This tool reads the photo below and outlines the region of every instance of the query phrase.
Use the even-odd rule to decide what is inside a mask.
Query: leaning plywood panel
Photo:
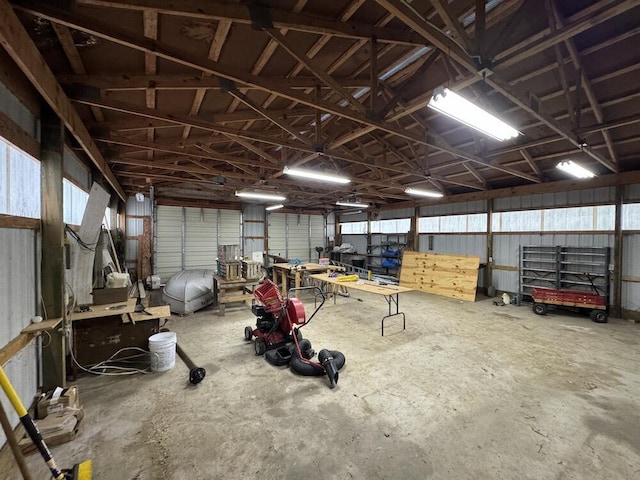
[[[98,184],[94,183],[91,189],[89,197],[83,217],[78,236],[81,241],[76,246],[74,253],[74,261],[72,266],[73,272],[73,292],[77,304],[87,304],[92,303],[92,299],[91,292],[93,284],[93,268],[95,253],[95,248],[109,201],[110,195]]]
[[[400,285],[406,287],[426,292],[467,301],[475,301],[479,264],[479,257],[404,251],[400,276]]]

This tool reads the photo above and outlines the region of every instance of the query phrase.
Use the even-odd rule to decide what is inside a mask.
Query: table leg
[[[400,315],[402,315],[403,323],[403,330],[407,329],[406,328],[406,317],[404,312],[399,312],[399,294],[398,293],[387,296],[385,295],[384,297],[388,304],[388,314],[382,318],[381,325],[381,336],[384,336],[384,323],[385,319],[386,319]],[[395,312],[392,311],[392,305],[395,305]]]
[[[286,296],[287,294],[287,274],[286,270],[282,269],[279,273],[280,273],[281,289],[281,293]]]
[[[299,298],[299,293],[298,289],[300,288],[301,284],[301,277],[302,271],[300,270],[296,270],[295,277],[295,286],[296,290],[295,295],[296,298]]]

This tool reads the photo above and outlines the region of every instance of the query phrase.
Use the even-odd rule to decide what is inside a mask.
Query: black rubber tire
[[[548,311],[548,308],[546,304],[534,302],[532,306],[532,309],[535,314],[540,315],[546,315]]]
[[[261,356],[266,352],[267,348],[265,340],[261,337],[257,337],[254,342],[254,349],[255,353],[257,356]]]
[[[306,359],[311,359],[315,355],[315,351],[312,349],[312,345],[309,339],[301,339],[298,343],[302,356]],[[296,346],[293,342],[289,344],[289,349],[292,355],[296,350]]]
[[[253,337],[253,328],[249,326],[246,326],[244,332],[244,337],[245,341],[250,341]]]
[[[593,322],[598,323],[607,323],[608,321],[608,315],[606,311],[602,310],[592,310],[590,313],[590,317]]]
[[[323,366],[316,363],[307,363],[299,358],[297,350],[293,349],[292,355],[290,363],[290,367],[292,371],[301,375],[306,376],[320,376],[325,375],[325,370]]]

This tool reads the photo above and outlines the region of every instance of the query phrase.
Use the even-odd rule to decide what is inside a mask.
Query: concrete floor
[[[495,306],[489,298],[470,303],[414,292],[401,295],[401,305],[407,314],[407,329],[402,331],[400,322],[389,322],[381,338],[379,320],[388,308],[383,298],[354,291],[350,297],[327,303],[303,332],[318,352],[322,347],[342,351],[347,358],[337,389],[331,390],[325,377],[300,377],[286,368],[272,367],[243,340],[243,328],[255,322],[247,307],[230,308],[222,318],[212,308],[187,317],[173,317],[168,324],[194,361],[207,369],[207,377],[198,387],[189,386],[187,369],[179,359],[172,371],[126,377],[81,377],[78,382],[85,413],[80,435],[73,442],[52,448],[59,463],[64,467],[90,457],[94,462],[94,480],[210,479],[310,479],[640,479],[640,325],[618,320],[596,325],[587,317],[553,312],[546,317],[535,316],[527,306]],[[35,478],[47,478],[41,460],[33,455],[27,458]],[[4,478],[21,478],[16,470]],[[309,312],[314,301],[304,301]]]

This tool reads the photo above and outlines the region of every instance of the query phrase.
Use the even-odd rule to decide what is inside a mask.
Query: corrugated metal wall
[[[324,216],[318,215],[309,215],[310,227],[310,243],[311,247],[310,256],[311,254],[310,261],[317,262],[319,257],[315,247],[326,247],[327,243],[325,229],[325,220]],[[321,255],[322,257],[328,256],[325,251]]]
[[[218,224],[218,211],[213,209],[197,208],[185,208],[185,226],[184,249],[185,269],[216,269]]]
[[[261,206],[251,205],[245,207],[242,213],[242,226],[244,246],[243,251],[243,255],[249,259],[264,262],[263,254],[265,249],[265,241],[264,237],[265,231],[265,209]]]
[[[599,204],[612,204],[615,200],[615,187],[603,187],[592,189],[578,190],[566,192],[562,192],[548,193],[497,199],[494,202],[494,211],[501,211],[540,208],[548,208],[570,206],[579,206]]]
[[[28,325],[32,317],[37,314],[36,305],[38,304],[37,291],[36,257],[37,253],[36,232],[28,229],[20,229],[0,228],[0,244],[5,252],[0,258],[0,305],[2,305],[2,321],[0,321],[0,347],[5,346],[19,335],[22,329]],[[8,362],[4,368],[18,394],[25,404],[30,404],[37,390],[37,373],[35,348],[33,342]],[[18,417],[4,395],[0,394],[3,405],[9,416],[12,425],[17,425]],[[0,446],[5,443],[6,438],[0,430]]]
[[[268,227],[268,231],[269,239],[268,237],[269,254],[285,258],[287,258],[287,239],[286,222],[287,214],[275,213],[270,213],[267,215]]]
[[[156,219],[154,245],[154,274],[159,275],[164,283],[173,275],[183,269],[182,233],[183,225],[183,207],[163,206],[158,206],[156,213]]]
[[[308,262],[311,258],[310,251],[310,237],[309,216],[300,214],[287,214],[288,243],[287,247],[287,257],[290,259],[298,258],[304,262]]]
[[[640,234],[628,234],[623,236],[623,259],[629,259],[623,263],[622,275],[623,279],[621,293],[621,305],[623,310],[635,312],[640,319],[640,261],[638,253],[640,252]]]

